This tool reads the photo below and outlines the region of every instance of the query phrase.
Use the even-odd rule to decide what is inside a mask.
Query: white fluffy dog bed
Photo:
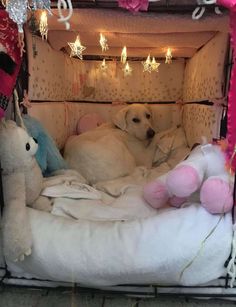
[[[10,271],[16,276],[33,277],[57,281],[76,282],[84,285],[101,286],[123,284],[168,284],[195,285],[207,282],[217,278],[225,274],[224,264],[229,256],[232,236],[232,223],[230,214],[225,215],[219,222],[220,216],[210,214],[198,204],[193,204],[181,209],[168,208],[158,211],[148,208],[142,198],[139,188],[127,189],[125,194],[118,198],[113,206],[113,217],[116,210],[119,217],[117,221],[109,221],[109,215],[101,221],[101,204],[97,201],[99,216],[97,221],[86,219],[86,213],[82,219],[74,219],[66,217],[61,217],[28,208],[32,227],[34,245],[32,254],[24,262],[14,263],[7,263]],[[92,199],[90,205],[87,199],[86,207],[88,211],[89,206],[94,206],[96,201]],[[204,243],[202,242],[216,225],[218,226]],[[146,214],[145,218],[138,217],[141,211]],[[80,200],[82,210],[84,206],[84,200]],[[122,211],[125,220],[122,222]],[[92,219],[96,219],[96,211]]]

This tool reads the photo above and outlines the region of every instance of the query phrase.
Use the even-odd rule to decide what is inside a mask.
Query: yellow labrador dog
[[[139,104],[133,104],[122,109],[113,116],[111,124],[106,124],[80,135],[71,137],[67,142],[65,148],[64,155],[70,167],[77,170],[87,179],[90,184],[113,179],[131,174],[134,170],[136,166],[142,166],[151,167],[155,149],[155,144],[152,142],[155,132],[152,127],[152,115],[150,110],[147,106]]]

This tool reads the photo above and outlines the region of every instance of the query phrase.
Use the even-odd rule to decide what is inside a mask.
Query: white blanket
[[[95,185],[95,187],[99,190],[109,194],[110,196],[117,197],[123,194],[126,189],[127,188],[133,186],[142,186],[148,182],[153,180],[162,175],[166,173],[170,170],[170,168],[168,164],[164,162],[159,166],[151,169],[147,169],[146,167],[141,166],[136,168],[134,172],[131,175],[119,178],[112,180],[100,182]]]
[[[54,198],[61,197],[76,199],[102,199],[102,194],[98,191],[92,187],[83,182],[83,178],[74,170],[72,175],[70,169],[69,171],[65,170],[63,174],[57,175],[50,177],[44,179],[44,188],[40,195]]]
[[[193,204],[181,209],[168,208],[158,211],[149,208],[140,195],[140,189],[127,189],[125,194],[117,199],[107,212],[102,204],[93,200],[86,211],[87,200],[80,200],[80,203],[84,202],[78,212],[77,220],[60,217],[28,208],[32,228],[34,243],[32,255],[26,258],[25,262],[15,263],[8,263],[9,268],[14,275],[59,281],[76,282],[84,285],[101,286],[123,284],[142,284],[147,283],[193,285],[208,282],[219,277],[225,273],[224,263],[229,256],[232,236],[231,214],[224,215],[215,230],[202,246],[202,243],[219,221],[219,216],[210,214],[198,204]],[[112,215],[118,217],[116,221],[104,221]],[[145,218],[139,218],[141,214],[145,214]],[[98,209],[94,210],[97,204]]]
[[[143,200],[142,195],[142,188],[136,186],[130,187],[127,187],[125,193],[118,198],[113,200],[110,204],[105,204],[102,200],[98,201],[94,200],[78,200],[59,198],[55,199],[53,207],[52,214],[75,219],[82,219],[92,221],[124,221],[145,218],[156,215],[157,211],[150,206]]]

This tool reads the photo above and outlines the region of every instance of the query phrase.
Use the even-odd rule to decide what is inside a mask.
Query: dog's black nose
[[[147,131],[147,138],[153,138],[154,134],[155,136],[155,131],[151,128],[150,127]]]
[[[38,143],[38,142],[36,138],[33,138],[33,140],[34,140],[37,145]]]

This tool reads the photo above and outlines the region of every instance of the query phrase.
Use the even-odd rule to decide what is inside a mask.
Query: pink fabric
[[[228,131],[227,135],[228,143],[228,158],[230,159],[234,151],[234,147],[236,143],[236,119],[235,121],[236,115],[236,66],[235,62],[236,58],[236,6],[236,0],[217,0],[217,4],[227,7],[230,11],[231,44],[233,49],[234,64],[232,70],[231,75],[230,90],[228,96],[228,125],[227,129]],[[233,160],[232,166],[235,171],[236,168],[236,159]]]
[[[0,10],[0,44],[4,46],[8,54],[16,64],[15,72],[11,76],[2,70],[0,70],[0,93],[7,97],[10,97],[14,88],[20,67],[22,59],[20,55],[20,49],[18,46],[18,29],[16,24],[9,18],[8,13],[4,10]]]
[[[90,113],[81,117],[78,122],[77,127],[77,134],[80,134],[90,130],[94,129],[99,126],[103,123],[104,123],[104,121],[99,114],[95,113]]]
[[[118,0],[119,6],[120,7],[124,8],[132,12],[137,12],[141,10],[143,11],[147,11],[149,2],[148,0]]]
[[[169,191],[174,195],[180,197],[187,197],[189,196],[199,188],[201,183],[200,180],[199,176],[196,170],[192,167],[187,165],[183,165],[176,168],[169,173],[167,179],[166,184],[168,188]]]
[[[166,204],[168,200],[169,196],[168,192],[165,185],[160,181],[158,180],[151,182],[144,186],[143,192],[143,196],[144,198],[152,207],[157,209],[160,208]]]
[[[213,214],[217,214],[229,212],[232,208],[233,204],[233,196],[232,190],[227,182],[224,181],[218,178],[213,178],[215,179],[210,179],[206,180],[202,186],[200,193],[200,199],[203,207],[209,212]]]

